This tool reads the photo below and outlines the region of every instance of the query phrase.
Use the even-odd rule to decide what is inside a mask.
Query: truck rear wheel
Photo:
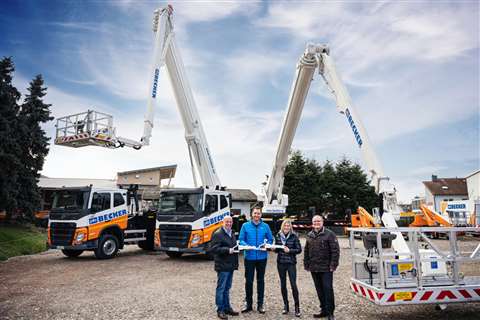
[[[79,256],[83,253],[83,250],[77,250],[67,249],[63,249],[61,250],[64,255],[70,258],[75,258]]]
[[[166,254],[171,258],[178,258],[182,256],[183,252],[171,251],[166,251]]]
[[[116,236],[115,236],[111,234],[105,234],[103,235],[102,235],[99,241],[98,246],[94,251],[95,256],[99,259],[109,259],[115,257],[118,251],[119,247],[119,242]]]

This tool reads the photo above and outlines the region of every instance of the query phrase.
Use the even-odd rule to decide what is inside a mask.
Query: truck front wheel
[[[105,234],[103,235],[102,235],[99,241],[98,246],[94,251],[95,256],[99,259],[109,259],[115,257],[118,251],[119,247],[119,242],[116,236],[115,236],[111,234]]]
[[[79,256],[83,253],[83,250],[78,250],[64,249],[62,250],[61,250],[64,255],[70,258],[75,258]]]

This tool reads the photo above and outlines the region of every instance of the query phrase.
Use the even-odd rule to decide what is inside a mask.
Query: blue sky
[[[327,43],[386,172],[397,187],[402,202],[424,193],[422,182],[435,174],[444,177],[463,177],[480,168],[479,45],[479,1],[287,2],[224,2],[173,2],[176,36],[222,183],[232,188],[249,188],[258,193],[265,174],[270,172],[278,136],[297,62],[307,42]],[[167,4],[159,1],[0,1],[0,56],[13,56],[16,66],[15,83],[23,92],[34,75],[41,73],[48,87],[47,101],[52,104],[53,115],[59,117],[93,108],[113,115],[118,134],[138,140],[142,133],[153,48],[152,11]],[[73,149],[52,145],[43,170],[44,175],[57,177],[113,178],[118,171],[178,163],[176,186],[189,186],[193,184],[182,126],[170,85],[163,69],[151,146],[140,150],[111,150],[93,147]],[[344,156],[363,165],[361,156],[345,117],[337,113],[333,100],[318,74],[312,84],[293,146],[318,161],[337,160]],[[46,125],[47,133],[54,135],[54,122]]]

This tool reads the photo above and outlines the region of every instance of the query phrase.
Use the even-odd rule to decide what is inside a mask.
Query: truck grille
[[[71,245],[72,240],[75,232],[76,227],[76,223],[65,223],[59,222],[61,223],[51,223],[50,228],[50,237],[52,245],[57,245],[64,246]]]
[[[191,225],[181,225],[163,224],[159,225],[160,236],[161,246],[166,247],[187,248],[190,237],[191,231]]]

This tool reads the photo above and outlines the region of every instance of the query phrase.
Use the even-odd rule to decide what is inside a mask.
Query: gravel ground
[[[58,251],[50,251],[40,254],[13,258],[0,264],[0,319],[215,319],[214,294],[217,274],[213,271],[213,263],[200,256],[186,256],[179,259],[171,259],[162,253],[146,253],[132,245],[113,260],[96,260],[92,252],[85,253],[77,259],[67,259]],[[480,303],[462,304],[453,304],[443,311],[436,311],[433,305],[425,305],[394,307],[379,307],[352,294],[349,285],[351,269],[347,238],[341,238],[340,243],[342,250],[340,265],[334,277],[337,319],[431,319],[479,319]],[[265,297],[267,312],[264,316],[255,312],[233,318],[240,319],[296,319],[292,316],[281,315],[282,303],[276,267],[275,255],[271,252],[267,269]],[[303,318],[312,318],[312,314],[318,311],[318,302],[310,275],[298,265],[298,280]],[[231,298],[235,309],[241,309],[244,293],[243,260],[239,271],[235,272]],[[478,274],[480,264],[476,264],[468,270]],[[477,244],[477,240],[465,242],[470,249]]]

